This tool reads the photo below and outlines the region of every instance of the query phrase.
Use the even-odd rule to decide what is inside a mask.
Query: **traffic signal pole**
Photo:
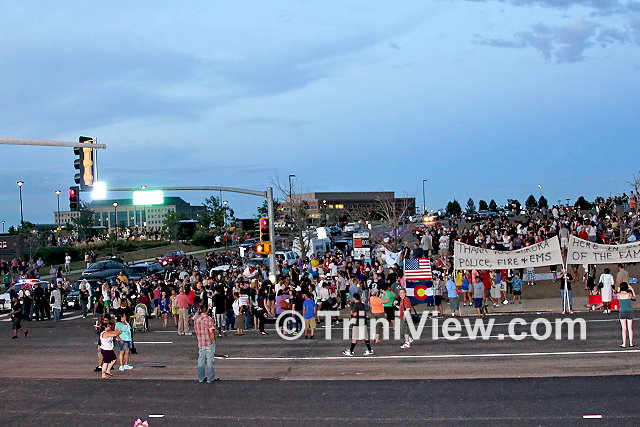
[[[269,262],[270,274],[274,277],[273,281],[275,286],[276,269],[275,254],[275,238],[274,211],[273,188],[268,186],[266,193],[267,202],[268,206],[269,226],[269,233],[272,244],[271,245],[271,250],[269,254]]]
[[[14,138],[10,138],[0,137],[0,145],[18,145],[41,146],[64,147],[87,148],[88,144],[87,143],[71,142],[63,141],[41,140],[28,139]],[[106,144],[101,144],[91,143],[89,148],[100,149],[105,149],[107,148]]]

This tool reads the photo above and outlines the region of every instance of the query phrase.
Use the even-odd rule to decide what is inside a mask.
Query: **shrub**
[[[215,244],[215,235],[204,231],[198,231],[193,235],[191,244],[198,246],[209,247],[213,247]]]
[[[38,249],[34,255],[34,259],[41,257],[46,264],[64,264],[65,253],[69,253],[73,262],[82,259],[79,251],[74,247],[69,247],[63,246],[61,247],[45,247]]]

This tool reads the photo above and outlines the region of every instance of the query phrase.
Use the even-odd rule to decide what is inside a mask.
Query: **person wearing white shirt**
[[[612,299],[613,288],[615,283],[615,280],[612,274],[610,274],[610,269],[605,267],[604,273],[600,275],[599,282],[599,287],[601,284],[601,291],[603,307],[603,313],[611,313],[610,307]]]

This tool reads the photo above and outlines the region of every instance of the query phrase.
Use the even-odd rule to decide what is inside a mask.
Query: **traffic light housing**
[[[75,183],[79,185],[80,190],[85,191],[91,191],[95,177],[95,150],[89,145],[93,143],[93,138],[80,136],[78,141],[81,143],[86,143],[87,147],[78,148],[78,147],[74,148],[74,154],[79,157],[74,162],[74,168],[78,170],[74,177]]]
[[[264,243],[265,242],[269,242],[271,241],[270,234],[270,218],[268,217],[262,217],[259,221],[259,226],[260,242]]]
[[[79,191],[79,187],[77,186],[73,186],[71,187],[70,187],[68,192],[69,196],[69,207],[70,211],[78,211],[80,207]]]
[[[270,242],[260,242],[256,247],[256,252],[260,254],[267,255],[271,254],[272,249],[271,244]]]

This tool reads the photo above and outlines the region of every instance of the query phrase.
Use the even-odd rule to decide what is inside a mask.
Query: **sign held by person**
[[[563,264],[561,250],[557,236],[552,238],[524,248],[512,251],[500,251],[471,246],[458,241],[454,241],[454,268],[457,270],[469,270],[476,269],[480,270],[503,269],[537,267]]]
[[[581,239],[571,234],[569,238],[567,260],[567,264],[606,264],[629,263],[640,262],[640,242],[616,245],[610,245],[600,244]]]

